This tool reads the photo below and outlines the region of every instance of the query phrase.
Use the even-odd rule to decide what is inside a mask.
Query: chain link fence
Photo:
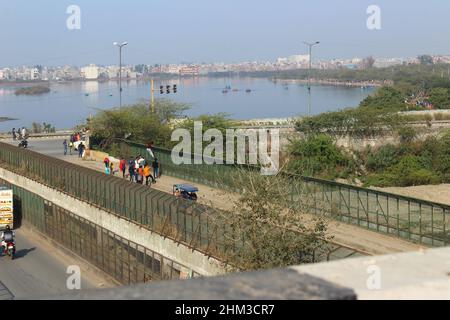
[[[368,229],[398,237],[413,242],[436,247],[447,246],[450,240],[450,221],[449,217],[450,206],[414,198],[334,182],[320,179],[291,175],[282,172],[286,180],[286,187],[290,189],[292,201],[302,201],[309,206],[309,213],[324,214],[334,219]],[[240,188],[235,177],[237,171],[242,170],[256,171],[260,169],[253,166],[191,164],[184,164],[178,165],[173,163],[170,150],[155,147],[153,150],[161,165],[162,174],[164,174],[216,188],[239,192]],[[139,154],[151,160],[144,145],[122,140],[117,140],[121,154],[130,156]],[[192,160],[196,156],[190,155]],[[304,199],[306,194],[309,199]]]
[[[97,171],[82,167],[28,150],[19,149],[7,144],[0,143],[0,166],[21,175],[55,189],[133,222],[137,223],[151,231],[198,251],[221,260],[225,259],[240,246],[244,243],[239,233],[231,227],[227,220],[226,215],[213,208],[179,198],[167,193],[111,176],[107,176]],[[310,253],[312,262],[324,261],[362,254],[354,250],[341,245],[318,240],[318,246]],[[34,225],[44,229],[43,214],[37,214],[27,218]],[[25,206],[35,202],[26,200]],[[24,197],[36,197],[36,195],[24,195]],[[44,212],[43,207],[36,212]],[[38,201],[36,206],[44,205]]]
[[[46,236],[65,247],[111,276],[121,284],[128,285],[157,280],[183,279],[200,276],[198,273],[148,248],[141,246],[72,213],[24,189],[8,183],[0,179],[0,185],[5,185],[12,189],[14,193],[15,228],[19,227],[23,219]]]

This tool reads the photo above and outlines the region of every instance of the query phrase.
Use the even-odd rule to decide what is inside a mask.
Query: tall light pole
[[[119,47],[119,88],[120,104],[120,108],[122,105],[122,47],[126,46],[129,43],[127,42],[122,43],[114,42],[113,45]]]
[[[309,47],[309,61],[308,80],[308,115],[311,115],[311,79],[312,61],[312,47],[319,44],[320,42],[316,41],[318,42],[310,43],[306,42],[302,42]]]

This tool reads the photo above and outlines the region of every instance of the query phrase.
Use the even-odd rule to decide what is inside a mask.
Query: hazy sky
[[[281,0],[274,1],[258,0],[121,0],[37,0],[0,0],[0,66],[30,64],[59,65],[65,64],[80,65],[91,63],[102,64],[117,64],[117,49],[112,46],[113,41],[128,41],[129,45],[124,50],[124,62],[129,64],[146,63],[212,62],[231,62],[249,60],[274,60],[278,57],[307,52],[301,41],[321,41],[321,45],[315,49],[315,57],[320,58],[348,57],[373,55],[379,57],[415,56],[422,53],[450,54],[450,1],[446,0]],[[381,30],[371,31],[365,26],[368,16],[366,12],[368,5],[378,5],[381,9]],[[81,10],[81,30],[69,30],[65,24],[69,16],[66,12],[68,5],[78,5]]]

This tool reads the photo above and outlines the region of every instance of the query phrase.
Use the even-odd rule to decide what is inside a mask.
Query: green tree
[[[429,95],[429,102],[437,109],[450,109],[450,90],[446,88],[434,88],[430,90]]]
[[[135,142],[146,143],[152,140],[156,146],[171,148],[172,143],[170,138],[172,129],[172,122],[186,110],[186,105],[164,100],[157,100],[155,103],[155,114],[150,110],[148,104],[144,103],[107,110],[100,110],[93,118],[90,122],[91,133],[94,141],[100,141],[104,140],[110,143],[116,139],[128,139]]]

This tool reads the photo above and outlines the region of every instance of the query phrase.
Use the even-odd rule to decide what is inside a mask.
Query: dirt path
[[[400,187],[378,188],[372,188],[374,189],[382,191],[401,195],[416,198],[444,204],[450,205],[450,184],[442,184],[440,185],[429,185],[409,187]]]

